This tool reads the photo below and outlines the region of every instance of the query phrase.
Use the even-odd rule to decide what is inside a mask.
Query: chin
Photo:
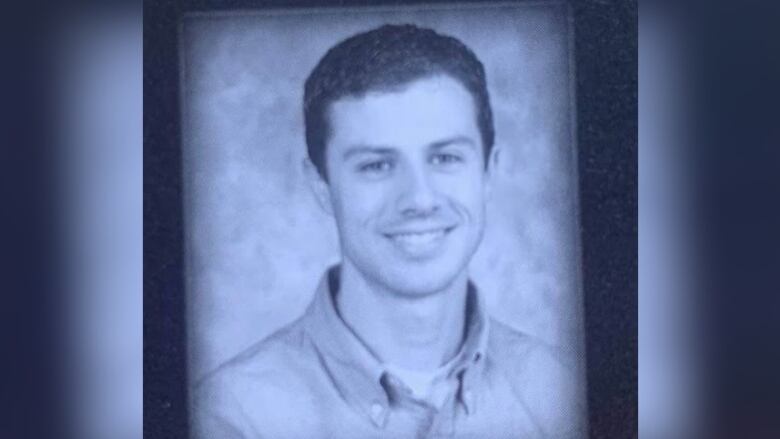
[[[382,241],[374,245],[366,246],[350,247],[346,257],[365,279],[399,295],[409,297],[426,297],[445,291],[457,281],[466,278],[468,264],[476,249],[479,240],[451,239],[430,255],[425,255],[415,258]],[[371,253],[361,251],[368,247],[378,250]]]
[[[446,289],[457,280],[465,268],[459,266],[439,266],[428,264],[407,264],[409,263],[398,266],[393,269],[385,269],[381,274],[381,281],[391,289],[403,295],[413,297],[424,297],[438,293]]]

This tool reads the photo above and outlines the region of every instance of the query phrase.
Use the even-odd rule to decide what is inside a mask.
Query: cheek
[[[387,188],[379,184],[370,184],[355,182],[345,182],[332,193],[337,222],[342,225],[353,227],[367,226],[379,220],[388,206],[389,192]]]
[[[448,198],[452,200],[471,217],[481,217],[487,201],[486,194],[487,196],[486,187],[482,179],[478,176],[471,176],[473,177],[453,179],[442,186],[447,188]]]

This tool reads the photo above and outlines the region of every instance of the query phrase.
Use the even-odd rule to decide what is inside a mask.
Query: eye
[[[448,165],[460,163],[464,160],[458,155],[453,154],[449,153],[439,153],[432,156],[431,160],[434,165]]]
[[[362,173],[382,173],[387,172],[392,169],[392,163],[388,160],[376,160],[365,163],[358,165],[358,171]]]

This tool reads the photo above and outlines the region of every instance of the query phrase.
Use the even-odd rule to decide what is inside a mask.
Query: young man
[[[554,350],[488,317],[476,287],[469,281],[467,267],[483,236],[486,202],[490,193],[490,172],[498,158],[484,68],[471,50],[454,38],[410,25],[386,26],[354,36],[336,45],[322,58],[306,82],[304,102],[308,159],[305,169],[318,202],[336,221],[342,252],[341,264],[326,271],[313,302],[302,317],[214,371],[198,387],[195,399],[195,432],[203,438],[374,438],[383,437],[566,438],[583,436],[573,377]]]

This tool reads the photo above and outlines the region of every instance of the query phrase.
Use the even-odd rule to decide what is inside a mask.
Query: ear
[[[327,214],[332,215],[333,213],[333,208],[330,196],[330,189],[329,185],[320,174],[315,165],[307,158],[303,159],[304,176],[305,175],[310,188],[316,200],[320,206]]]
[[[494,144],[487,159],[486,168],[486,177],[485,186],[486,196],[488,199],[492,197],[493,190],[496,183],[496,179],[499,174],[501,158],[503,149],[500,145]]]

